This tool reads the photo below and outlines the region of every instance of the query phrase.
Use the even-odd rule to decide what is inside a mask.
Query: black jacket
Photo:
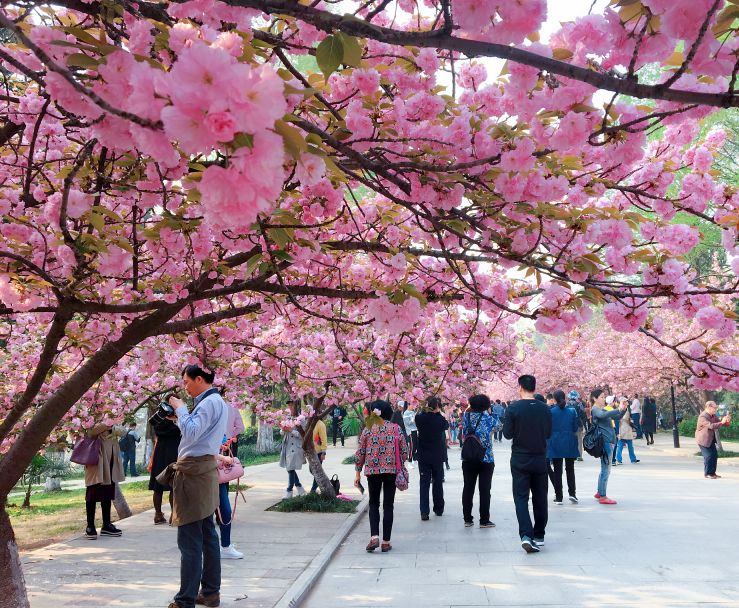
[[[337,406],[331,409],[331,413],[332,423],[337,424],[341,423],[347,416],[347,411],[344,407]],[[338,420],[340,416],[343,420]]]
[[[504,419],[503,434],[508,439],[512,439],[512,460],[516,455],[537,456],[546,456],[547,440],[551,435],[552,429],[552,419],[551,412],[546,403],[533,399],[523,399],[515,401],[509,405]]]
[[[417,457],[418,461],[433,464],[440,464],[444,462],[445,458],[445,433],[449,426],[447,419],[441,413],[429,412],[421,412],[415,415],[415,420],[418,431],[418,448]]]

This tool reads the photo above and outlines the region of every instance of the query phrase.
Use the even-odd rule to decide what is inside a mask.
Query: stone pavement
[[[364,607],[513,606],[599,607],[605,605],[654,607],[707,605],[739,607],[739,566],[737,544],[739,537],[739,472],[735,460],[730,464],[719,459],[718,473],[725,477],[715,481],[703,479],[702,459],[688,456],[698,450],[690,440],[681,439],[681,450],[672,450],[672,435],[662,433],[653,448],[636,441],[638,464],[625,464],[613,470],[608,493],[620,502],[614,506],[598,505],[593,498],[599,463],[589,456],[575,466],[580,504],[550,505],[546,544],[540,554],[526,555],[520,547],[511,492],[508,443],[495,444],[496,462],[492,491],[492,519],[497,525],[495,529],[463,528],[461,511],[461,474],[458,449],[451,450],[445,492],[447,503],[444,515],[423,523],[418,515],[418,470],[412,470],[410,491],[397,494],[392,552],[368,554],[363,550],[370,537],[366,516],[351,534],[305,602],[304,608]]]
[[[26,553],[22,560],[32,608],[131,606],[145,608],[166,607],[179,587],[179,553],[176,542],[176,530],[167,526],[153,526],[153,509],[122,521],[117,525],[125,532],[121,538],[99,538],[93,542],[81,537]],[[248,503],[239,502],[232,533],[233,541],[245,555],[244,560],[223,560],[221,606],[225,608],[272,608],[347,518],[347,514],[278,513],[264,511],[281,497],[287,484],[287,473],[275,463],[247,467],[245,482],[252,487],[246,493]],[[354,452],[354,439],[344,448],[329,448],[325,469],[329,474],[338,473],[344,490],[359,497],[353,487],[354,467],[340,464],[341,460]],[[309,490],[312,478],[305,465],[299,475],[304,486]],[[80,533],[84,531],[84,504],[80,503],[79,515]]]

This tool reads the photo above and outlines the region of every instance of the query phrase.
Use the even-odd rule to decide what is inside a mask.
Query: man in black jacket
[[[337,442],[337,436],[340,436],[342,448],[345,443],[345,439],[343,427],[343,422],[347,415],[347,410],[344,408],[337,405],[331,410],[333,447],[335,447]]]
[[[528,553],[538,552],[544,543],[545,530],[548,518],[548,508],[547,501],[548,481],[546,459],[547,439],[551,436],[552,422],[551,412],[546,403],[533,398],[537,380],[531,375],[522,375],[518,380],[520,399],[511,403],[507,410],[504,422],[503,433],[507,439],[512,439],[511,467],[513,494],[522,548]],[[530,493],[534,516],[533,527],[528,507]]]
[[[449,426],[448,420],[441,412],[441,400],[437,397],[428,397],[427,402],[427,409],[415,415],[418,437],[418,446],[417,455],[420,478],[420,505],[421,519],[425,521],[429,519],[429,487],[432,486],[433,510],[437,516],[443,515],[444,505],[443,487],[444,473],[443,467],[445,456],[445,434]]]

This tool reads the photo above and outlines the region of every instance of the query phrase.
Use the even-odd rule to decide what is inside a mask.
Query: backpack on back
[[[476,431],[484,414],[481,412],[472,433],[466,434],[463,442],[461,452],[461,457],[463,461],[476,462],[483,462],[486,450],[479,438],[476,435]],[[468,426],[471,424],[469,414],[468,415]]]
[[[122,437],[119,441],[119,449],[123,452],[127,452],[133,448],[135,444],[135,439],[130,433],[130,431],[127,431],[125,436]]]

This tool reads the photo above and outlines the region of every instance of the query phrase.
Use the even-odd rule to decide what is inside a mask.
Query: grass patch
[[[280,453],[271,453],[269,454],[254,454],[248,456],[247,460],[240,460],[244,467],[275,462],[278,462],[280,459]]]
[[[352,455],[347,457],[342,460],[342,464],[346,464],[348,465],[352,464],[356,464],[356,455]]]
[[[739,452],[735,451],[725,450],[717,450],[718,458],[730,458],[739,457]],[[702,456],[702,452],[696,452],[695,455],[698,456]]]
[[[355,513],[359,501],[354,500],[348,501],[326,498],[319,494],[315,493],[309,493],[305,495],[283,500],[267,509],[267,511],[290,512],[309,512],[332,513]]]

